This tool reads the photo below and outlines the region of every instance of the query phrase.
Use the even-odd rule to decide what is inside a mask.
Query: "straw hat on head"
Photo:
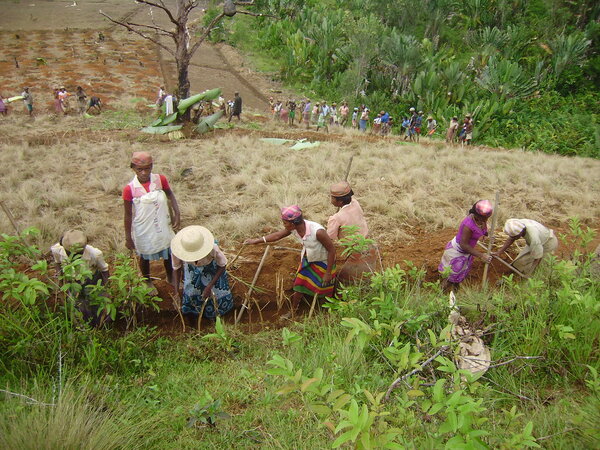
[[[505,223],[504,227],[504,231],[508,236],[513,237],[520,235],[525,228],[525,224],[517,219],[508,219]]]
[[[84,249],[87,244],[87,237],[82,231],[78,230],[69,230],[64,233],[62,238],[61,243],[67,252],[71,252],[77,249],[81,250]]]
[[[333,197],[343,197],[349,195],[353,195],[353,192],[350,185],[347,181],[342,181],[331,185],[330,190],[330,195]]]
[[[207,228],[197,225],[193,225],[184,228],[175,235],[171,241],[171,251],[176,257],[185,262],[195,262],[205,257],[210,253],[214,246],[214,236]]]

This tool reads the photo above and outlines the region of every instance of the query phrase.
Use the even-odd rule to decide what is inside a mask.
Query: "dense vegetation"
[[[570,260],[551,260],[527,283],[505,277],[502,288],[492,291],[461,290],[458,301],[467,320],[481,332],[492,353],[493,365],[483,377],[474,377],[456,367],[457,342],[449,338],[448,303],[436,283],[423,282],[423,271],[415,267],[386,269],[362,285],[344,289],[339,299],[330,299],[316,319],[250,335],[218,321],[213,333],[169,338],[131,322],[132,306],[149,303],[125,261],[115,263],[110,298],[131,327],[127,332],[115,326],[91,330],[78,318],[70,292],[85,269],[78,258],[69,262],[58,279],[52,278],[37,249],[28,244],[32,230],[21,237],[2,236],[0,243],[0,287],[4,295],[0,310],[0,382],[6,394],[0,403],[0,447],[5,448],[322,448],[348,445],[360,448],[519,448],[524,446],[554,448],[591,448],[599,446],[600,390],[598,343],[600,332],[600,283],[597,263],[581,251],[594,236],[573,220],[567,240],[575,249]],[[403,379],[385,402],[385,392],[396,377]],[[105,308],[110,299],[98,299]]]
[[[475,114],[475,142],[495,146],[518,147],[570,155],[600,157],[600,128],[598,122],[600,104],[599,3],[590,1],[528,0],[428,0],[416,3],[408,0],[388,2],[377,0],[256,0],[256,10],[269,13],[276,18],[237,17],[229,32],[219,27],[213,38],[227,39],[250,52],[277,70],[280,78],[306,95],[331,101],[346,99],[354,105],[365,103],[374,110],[387,109],[400,119],[411,105],[435,117],[444,128],[453,115]]]

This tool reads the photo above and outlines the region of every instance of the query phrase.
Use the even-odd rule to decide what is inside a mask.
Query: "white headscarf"
[[[525,228],[525,224],[521,220],[517,219],[508,219],[505,223],[504,228],[504,232],[511,237],[515,237],[519,235]]]

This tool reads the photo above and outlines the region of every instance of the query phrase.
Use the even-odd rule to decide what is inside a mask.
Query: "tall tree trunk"
[[[182,0],[178,0],[177,5],[177,19],[178,23],[176,41],[176,58],[178,82],[178,87],[177,92],[179,101],[190,96],[189,65],[191,58],[189,51],[189,42],[190,36],[187,26],[188,18],[188,14],[185,9],[185,2]],[[180,118],[185,122],[190,122],[190,112],[189,110]]]

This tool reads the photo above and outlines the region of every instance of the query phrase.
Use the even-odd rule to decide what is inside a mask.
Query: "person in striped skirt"
[[[336,255],[335,247],[324,227],[317,223],[303,219],[302,209],[296,205],[281,208],[281,218],[284,226],[283,230],[277,231],[258,238],[245,240],[244,244],[250,244],[271,243],[291,235],[303,246],[300,263],[294,283],[292,301],[292,309],[288,317],[282,315],[282,319],[295,316],[299,304],[304,295],[332,296],[334,292],[335,265]]]

